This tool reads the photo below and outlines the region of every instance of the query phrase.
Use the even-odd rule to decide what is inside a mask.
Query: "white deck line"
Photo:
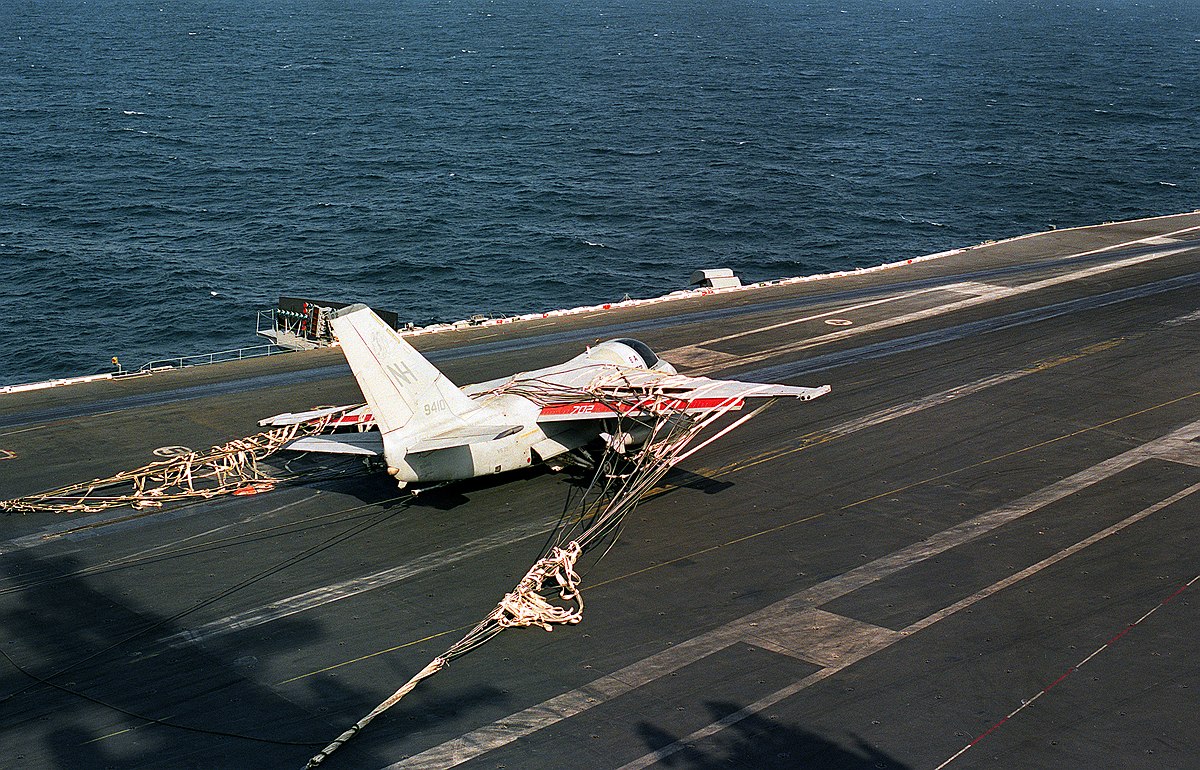
[[[1195,484],[1132,515],[1109,527],[1050,556],[910,625],[893,636],[886,638],[863,654],[849,655],[826,667],[719,720],[696,730],[679,740],[621,766],[618,770],[641,770],[693,745],[698,741],[710,736],[729,726],[775,705],[813,684],[894,643],[905,636],[918,632],[1009,587],[1142,520],[1199,491],[1200,484]],[[968,746],[938,766],[940,770],[967,750]]]
[[[1052,234],[1103,228],[1192,215],[1200,211],[1184,213],[1038,232],[995,241],[988,241],[974,246],[952,249],[932,254],[899,260],[870,267],[812,275],[777,279],[722,289],[701,289],[676,291],[664,296],[528,314],[512,319],[500,319],[482,325],[494,325],[642,305],[709,295],[739,292],[765,288],[771,286],[832,279],[894,269],[972,251]],[[1066,259],[1083,257],[1114,250],[1141,243],[1150,244],[1168,242],[1174,237],[1200,230],[1199,225],[1145,237],[1067,255]],[[461,321],[449,324],[442,324],[406,332],[413,335],[461,329],[466,322]]]
[[[1163,250],[1100,264],[1013,287],[998,287],[980,294],[933,307],[920,310],[761,350],[756,353],[736,356],[738,366],[764,361],[782,354],[798,352],[866,333],[943,315],[998,300],[1021,295],[1189,251],[1193,246]],[[781,323],[759,329],[755,329],[661,352],[663,358],[670,361],[695,362],[700,366],[707,362],[714,352],[705,347],[735,336],[745,336],[778,327]]]
[[[756,643],[759,624],[777,624],[779,618],[799,615],[969,541],[1085,489],[1175,447],[1180,440],[1190,441],[1200,436],[1200,419],[1159,438],[1136,447],[1037,491],[947,529],[928,538],[801,591],[750,614],[629,665],[617,671],[401,761],[386,766],[385,770],[432,770],[455,766],[619,697],[738,642]],[[775,693],[779,701],[841,669],[825,668]]]
[[[351,597],[413,577],[434,567],[471,557],[545,531],[558,520],[554,519],[511,528],[498,535],[473,541],[458,549],[449,549],[426,555],[389,569],[349,579],[279,600],[268,605],[243,611],[158,640],[176,646],[187,641],[202,642],[230,633],[254,627]],[[1046,362],[1039,362],[921,397],[840,423],[820,432],[820,439],[839,438],[978,393],[986,389],[1042,372],[1060,363],[1077,360],[1085,351]],[[1170,444],[1172,458],[1179,452],[1177,444]]]
[[[515,318],[497,320],[482,325],[498,325],[504,323],[518,323],[556,317],[657,303],[703,296],[755,290],[772,286],[833,279],[899,268],[972,251],[1052,234],[1105,228],[1175,218],[1200,213],[1196,211],[1036,232],[1013,237],[891,262],[864,268],[763,281],[738,287],[676,291],[660,297],[632,300],[526,314]],[[114,378],[114,372],[98,375],[59,379],[40,382],[0,386],[0,395],[69,385]],[[1200,230],[1200,225],[1123,242],[1067,256],[1072,258],[1113,250],[1141,243],[1154,243],[1180,235]],[[405,337],[463,329],[466,320],[402,332]]]
[[[521,524],[452,549],[434,551],[395,567],[320,587],[255,608],[209,622],[157,640],[154,644],[176,647],[191,643],[202,642],[228,634],[259,626],[312,609],[406,580],[432,570],[537,536],[543,536],[558,523],[559,517],[554,517]]]

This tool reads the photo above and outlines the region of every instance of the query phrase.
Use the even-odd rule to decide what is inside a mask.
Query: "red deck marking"
[[[973,746],[981,741],[1008,721],[1010,717],[1006,716],[970,743],[967,747]]]
[[[1195,580],[1195,578],[1187,583],[1182,585],[1173,593],[1164,600],[1161,604],[1165,604],[1173,600],[1185,591]]]
[[[1048,692],[1051,689],[1066,679],[1071,674],[1075,672],[1077,668],[1073,667],[1069,669],[1053,682],[1046,686],[1042,691],[1042,693]]]
[[[1106,644],[1112,644],[1119,640],[1129,632],[1136,624],[1136,622],[1130,624],[1117,634],[1109,640]]]
[[[1023,701],[1019,706],[938,766],[935,770],[941,770],[998,729],[1017,714],[1078,670],[1094,657],[1120,639],[1162,607],[1174,599],[1199,580],[1199,574],[1181,586],[1139,618],[1127,626],[1120,632],[1041,690],[1032,698]]]

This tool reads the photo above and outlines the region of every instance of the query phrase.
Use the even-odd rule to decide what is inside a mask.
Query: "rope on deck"
[[[68,485],[49,491],[15,499],[0,501],[0,512],[11,513],[45,512],[63,514],[95,513],[121,506],[129,506],[137,509],[158,508],[167,503],[210,498],[227,494],[253,494],[271,489],[278,480],[259,464],[298,436],[317,434],[325,428],[331,416],[310,423],[289,425],[234,440],[201,453],[193,452],[149,464],[105,478]]]
[[[537,626],[549,631],[554,624],[577,624],[582,620],[583,602],[576,562],[585,551],[610,539],[615,543],[623,521],[676,464],[693,453],[683,451],[707,428],[743,403],[740,398],[727,400],[707,414],[693,416],[670,407],[666,397],[618,401],[595,392],[569,394],[569,398],[606,398],[619,416],[619,405],[631,412],[634,405],[643,416],[636,418],[617,418],[616,436],[623,421],[632,421],[649,431],[649,437],[631,458],[611,442],[574,511],[572,526],[559,530],[558,544],[549,548],[546,556],[538,560],[513,590],[504,596],[494,610],[454,645],[438,656],[379,705],[309,760],[304,770],[312,770],[377,717],[412,691],[419,683],[446,667],[452,660],[479,648],[506,628]],[[698,450],[764,411],[775,399],[770,399],[693,449]],[[566,606],[553,603],[557,588],[557,599],[566,602]]]

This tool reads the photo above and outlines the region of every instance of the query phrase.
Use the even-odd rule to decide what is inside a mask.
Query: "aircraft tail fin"
[[[353,373],[370,407],[372,415],[384,435],[405,428],[418,435],[454,424],[463,415],[478,409],[477,405],[368,307],[362,304],[356,304],[329,313],[330,322]]]

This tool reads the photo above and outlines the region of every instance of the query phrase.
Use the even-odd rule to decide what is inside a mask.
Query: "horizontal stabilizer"
[[[521,426],[475,426],[471,425],[446,431],[424,439],[407,448],[408,453],[430,451],[490,441],[505,437],[521,431]]]
[[[349,412],[356,409],[356,405],[336,406],[320,408],[302,412],[289,412],[262,419],[258,421],[259,426],[266,427],[270,426],[277,427],[313,422],[331,416]]]
[[[377,431],[311,436],[295,440],[283,447],[288,450],[309,452],[339,454],[350,454],[368,456],[383,456],[383,443],[381,434]]]

